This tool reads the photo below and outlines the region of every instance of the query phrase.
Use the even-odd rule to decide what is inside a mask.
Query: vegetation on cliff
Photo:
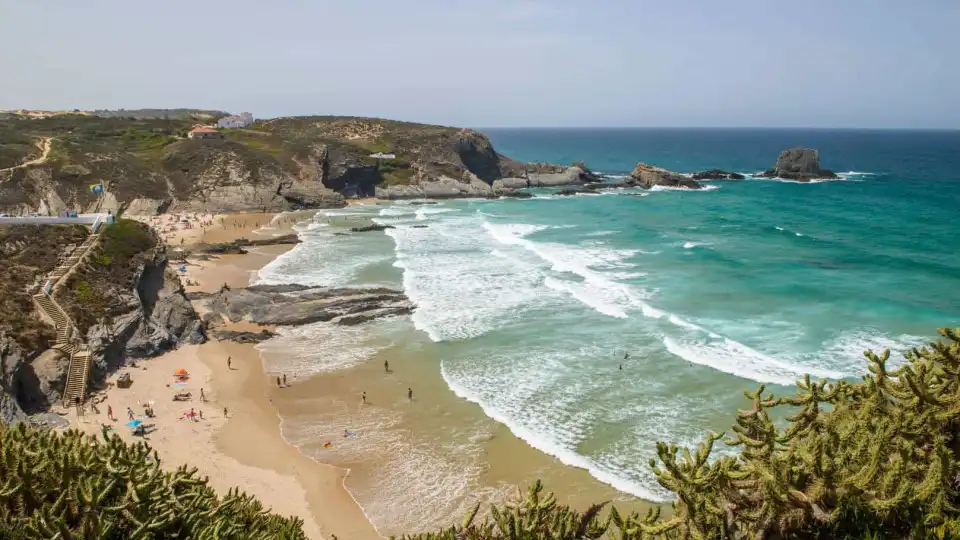
[[[504,509],[491,509],[491,517],[479,523],[472,514],[460,525],[438,533],[404,537],[410,540],[571,540],[589,538],[649,539],[792,538],[956,538],[960,533],[960,492],[960,331],[939,330],[945,340],[906,354],[906,362],[898,367],[889,364],[889,352],[879,355],[867,351],[869,373],[858,382],[800,381],[796,396],[778,398],[759,389],[746,394],[752,406],[738,413],[731,437],[711,433],[694,452],[666,443],[657,444],[658,460],[650,461],[659,483],[677,495],[669,518],[661,518],[658,511],[624,517],[613,509],[603,517],[599,505],[579,514],[561,506],[535,486],[525,500]],[[739,449],[738,456],[711,458],[712,447],[720,441]],[[773,411],[786,407],[792,411],[782,426],[770,419]]]
[[[138,276],[146,263],[152,260],[159,240],[147,225],[137,221],[126,219],[119,219],[113,224],[105,227],[95,248],[73,273],[68,278],[56,298],[73,320],[81,332],[86,332],[89,327],[104,319],[109,320],[139,306],[135,302],[131,306],[131,292],[135,287]]]
[[[303,539],[302,521],[294,517],[286,518],[268,513],[256,499],[238,491],[232,491],[222,498],[192,469],[182,466],[173,471],[161,470],[159,457],[144,442],[128,446],[117,435],[109,436],[105,431],[103,440],[72,430],[64,432],[31,429],[20,423],[15,427],[0,426],[0,539],[57,538],[116,539],[189,538]]]
[[[65,257],[67,247],[81,244],[90,231],[82,226],[55,226],[12,225],[0,227],[0,333],[12,336],[24,350],[44,350],[54,339],[53,328],[41,321],[35,312],[31,294],[38,292],[44,277],[54,270],[61,259]]]
[[[420,179],[476,177],[488,183],[521,170],[522,166],[497,154],[485,136],[470,130],[377,119],[341,117],[292,117],[258,121],[248,128],[221,130],[226,140],[189,140],[186,135],[199,120],[186,114],[162,117],[155,112],[138,116],[109,116],[85,114],[62,114],[40,119],[13,118],[0,125],[0,209],[20,211],[38,208],[43,200],[49,208],[59,206],[92,210],[100,200],[88,187],[101,182],[122,207],[140,199],[156,201],[158,205],[177,204],[212,210],[245,210],[343,204],[326,189],[349,195],[373,195],[375,185],[405,185]],[[7,169],[39,157],[42,143],[49,140],[52,148],[47,159],[29,166]],[[394,154],[395,158],[378,160],[369,156],[377,152]]]

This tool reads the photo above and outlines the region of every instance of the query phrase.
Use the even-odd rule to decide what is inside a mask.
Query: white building
[[[238,115],[233,115],[222,118],[218,121],[217,127],[221,129],[236,128],[244,128],[253,124],[254,120],[253,115],[248,112],[244,112]]]

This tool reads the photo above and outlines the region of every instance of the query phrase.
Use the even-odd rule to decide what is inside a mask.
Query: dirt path
[[[33,160],[11,167],[0,169],[0,172],[4,172],[39,164],[46,162],[50,151],[52,147],[52,139],[48,137],[41,138],[40,146],[42,153],[40,157]]]

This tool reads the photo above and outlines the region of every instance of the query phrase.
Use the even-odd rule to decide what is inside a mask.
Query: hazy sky
[[[85,108],[194,107],[253,112],[257,117],[304,114],[350,114],[469,126],[693,126],[960,127],[960,0],[593,0],[341,0],[337,1],[167,0],[148,2],[129,0],[0,0],[0,108]]]

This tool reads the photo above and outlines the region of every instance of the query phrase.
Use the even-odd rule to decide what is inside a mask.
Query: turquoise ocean
[[[865,372],[864,349],[891,349],[893,356],[934,338],[937,327],[960,326],[960,252],[954,225],[960,213],[960,132],[878,131],[629,129],[485,129],[499,152],[520,160],[565,163],[581,160],[610,179],[624,176],[640,161],[685,173],[711,168],[753,174],[771,167],[781,149],[798,146],[818,148],[822,166],[840,173],[840,180],[809,183],[757,178],[710,182],[707,190],[666,189],[613,191],[565,198],[540,189],[531,200],[458,200],[423,206],[407,202],[327,211],[299,228],[303,243],[260,272],[259,281],[344,286],[378,284],[402,287],[418,307],[411,317],[344,334],[318,328],[291,332],[284,342],[300,351],[273,368],[318,374],[353,368],[384,346],[415,347],[426,369],[438,371],[450,389],[534,447],[626,493],[657,502],[668,498],[646,465],[660,439],[693,445],[709,430],[727,430],[737,409],[745,405],[743,391],[762,385],[785,395],[802,376],[855,379]],[[384,233],[336,235],[342,226],[371,221],[395,226]],[[338,347],[338,354],[318,351],[319,342]]]

